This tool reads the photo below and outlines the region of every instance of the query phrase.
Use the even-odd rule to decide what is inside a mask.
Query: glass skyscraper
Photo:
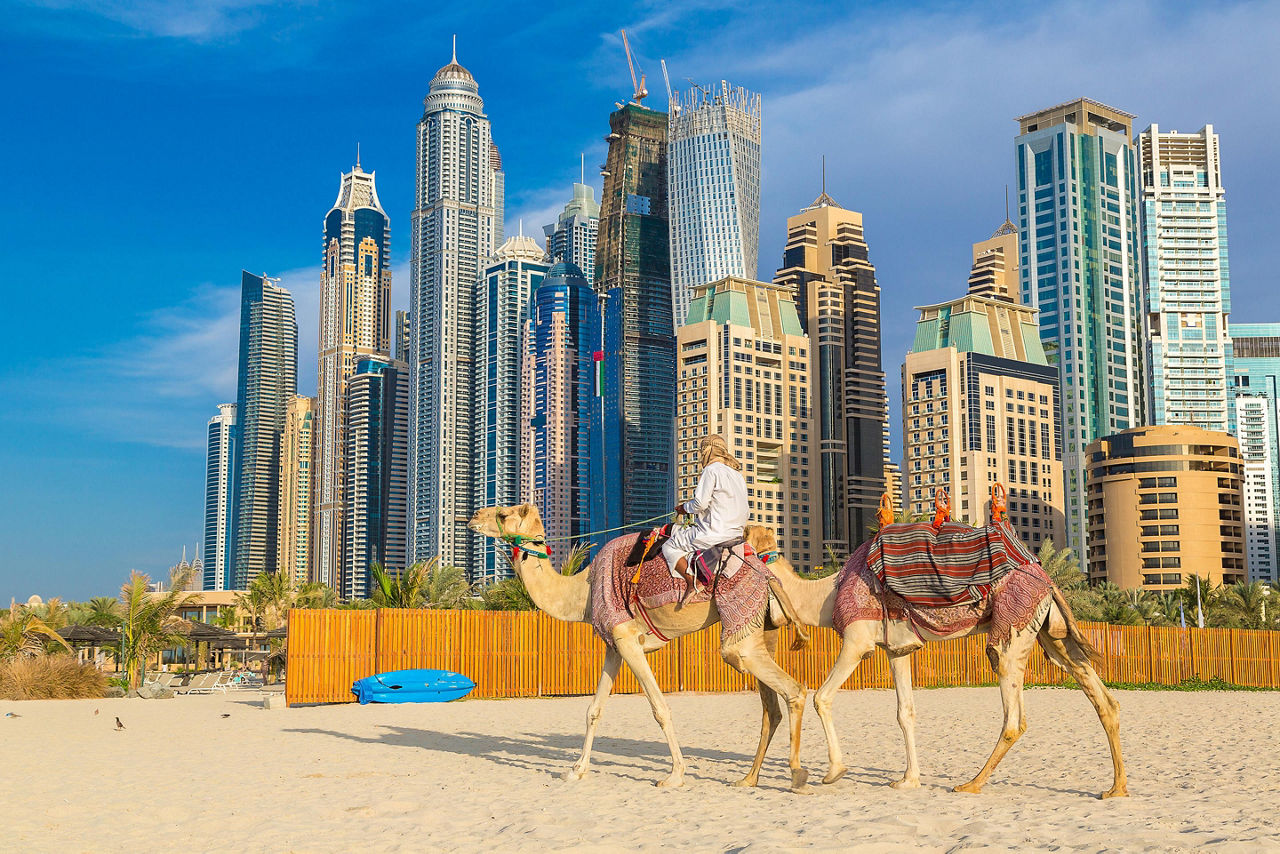
[[[595,257],[598,234],[600,206],[594,198],[594,191],[590,186],[580,182],[573,185],[573,196],[558,218],[556,223],[544,226],[547,243],[547,253],[553,263],[561,261],[577,266],[590,282],[594,279]]]
[[[346,395],[345,504],[344,512],[342,594],[347,599],[368,597],[372,589],[370,566],[376,562],[394,575],[406,567],[406,529],[408,449],[408,375],[405,363],[376,357],[360,358],[348,383]]]
[[[593,423],[594,366],[593,355],[599,344],[599,314],[596,295],[580,268],[569,262],[554,263],[534,294],[525,333],[523,407],[521,422],[521,498],[537,505],[549,537],[574,537],[591,531],[592,501],[591,463]]]
[[[276,571],[280,566],[280,525],[279,472],[286,411],[297,392],[297,328],[291,294],[268,278],[243,272],[236,414],[237,419],[233,486],[232,563],[228,584],[232,589],[243,590],[259,573]]]
[[[1188,424],[1219,432],[1235,432],[1230,397],[1232,346],[1228,328],[1230,297],[1225,200],[1221,180],[1218,138],[1210,124],[1194,134],[1162,131],[1154,123],[1139,135],[1142,173],[1147,316],[1149,320],[1148,354],[1150,422],[1156,424]]]
[[[530,237],[520,235],[509,238],[487,262],[477,285],[473,358],[475,379],[473,420],[477,446],[474,461],[475,492],[468,506],[474,508],[519,504],[520,480],[521,397],[527,393],[521,382],[521,335],[528,313],[529,301],[549,269],[542,247]],[[469,568],[470,582],[484,587],[511,575],[509,562],[501,553],[506,548],[492,538],[475,535],[474,564]]]
[[[1245,462],[1245,515],[1249,578],[1253,580],[1280,581],[1280,427],[1280,323],[1235,323],[1231,329],[1233,344],[1233,386],[1235,415],[1242,456]]]
[[[219,404],[219,414],[210,419],[208,424],[205,495],[205,525],[203,575],[203,590],[226,590],[229,574],[232,513],[236,411],[235,403]]]
[[[675,363],[667,214],[667,116],[632,102],[611,113],[596,263],[595,289],[606,297],[603,363],[602,425],[597,458],[597,529],[618,527],[665,514],[673,505]]]
[[[388,357],[391,344],[391,309],[390,222],[378,199],[374,172],[363,172],[358,162],[351,172],[341,176],[338,197],[325,218],[319,328],[317,474],[314,483],[314,537],[311,551],[312,573],[316,580],[342,590],[349,586],[339,581],[342,563],[343,509],[345,504],[346,392],[348,381],[361,357]]]
[[[484,263],[502,242],[504,184],[500,158],[474,77],[455,58],[432,78],[417,131],[416,193],[410,249],[411,399],[409,461],[410,563],[438,556],[442,563],[475,571],[472,549],[474,536],[468,529],[475,491],[473,474],[476,452],[473,363],[476,286]]]
[[[761,147],[761,97],[721,81],[714,90],[695,85],[685,94],[672,97],[669,116],[668,190],[670,207],[671,277],[675,328],[684,324],[694,288],[730,276],[755,280],[758,265]]]
[[[1138,152],[1132,141],[1132,115],[1084,98],[1019,117],[1020,133],[1015,142],[1020,246],[1022,303],[1039,310],[1040,334],[1052,361],[1056,360],[1060,378],[1060,407],[1067,544],[1080,556],[1084,547],[1085,471],[1084,447],[1092,440],[1146,423],[1143,356],[1142,240],[1140,226],[1140,177]]]

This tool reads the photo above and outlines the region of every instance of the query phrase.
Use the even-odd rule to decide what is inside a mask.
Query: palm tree
[[[1129,605],[1140,622],[1146,625],[1156,625],[1164,622],[1164,613],[1158,598],[1147,591],[1132,589],[1127,591]]]
[[[1260,581],[1246,582],[1240,581],[1225,589],[1223,598],[1225,606],[1239,616],[1244,628],[1263,628],[1262,614],[1263,604],[1266,600],[1266,585]]]
[[[1064,591],[1085,587],[1085,577],[1075,556],[1069,548],[1056,549],[1051,538],[1042,544],[1038,557],[1040,563],[1046,573],[1057,587]]]
[[[370,564],[370,570],[374,583],[371,598],[379,608],[416,609],[423,606],[427,581],[427,564],[419,563],[413,565],[396,575],[391,575],[379,563]]]
[[[425,578],[422,590],[423,607],[434,609],[463,609],[469,607],[472,599],[472,589],[461,568],[454,566],[442,566],[436,557],[425,565],[424,571]]]
[[[40,655],[46,653],[51,646],[60,646],[70,651],[70,646],[57,634],[56,630],[47,624],[33,612],[22,606],[13,605],[0,620],[0,660]]]
[[[119,599],[103,596],[93,598],[86,603],[85,624],[105,628],[113,628],[119,625],[121,618],[121,611]]]
[[[293,607],[305,609],[324,609],[337,607],[339,603],[339,598],[336,591],[330,586],[320,582],[310,582],[299,586]]]
[[[1184,612],[1181,608],[1181,599],[1175,591],[1167,591],[1156,595],[1156,604],[1160,612],[1161,623],[1166,625],[1177,626],[1181,624]]]
[[[146,663],[149,657],[165,649],[187,643],[187,637],[177,629],[177,613],[190,602],[192,595],[183,592],[191,580],[192,570],[186,569],[174,572],[167,590],[161,593],[149,592],[150,580],[147,575],[134,571],[121,589],[122,618],[119,660],[132,688],[136,690],[144,680]]]

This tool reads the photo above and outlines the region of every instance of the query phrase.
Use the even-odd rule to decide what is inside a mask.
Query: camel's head
[[[778,548],[775,531],[770,527],[759,525],[745,525],[744,530],[744,538],[756,553],[763,553],[776,552]]]
[[[469,527],[472,531],[489,537],[502,538],[517,535],[527,538],[541,537],[546,534],[537,509],[533,504],[522,504],[512,507],[497,507],[483,508],[475,511],[469,523]]]

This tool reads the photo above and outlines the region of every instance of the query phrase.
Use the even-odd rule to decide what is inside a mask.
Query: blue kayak
[[[476,686],[473,680],[459,673],[443,670],[417,669],[387,672],[363,678],[354,682],[351,689],[360,704],[376,703],[403,703],[446,702],[466,697]]]

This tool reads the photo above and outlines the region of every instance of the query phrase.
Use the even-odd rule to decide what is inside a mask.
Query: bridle
[[[512,532],[506,533],[501,517],[495,514],[494,518],[499,531],[499,538],[512,548],[511,559],[513,564],[522,559],[521,554],[543,559],[549,559],[550,549],[545,540],[545,535],[530,536]],[[544,551],[537,551],[526,547],[524,543],[541,546]]]

